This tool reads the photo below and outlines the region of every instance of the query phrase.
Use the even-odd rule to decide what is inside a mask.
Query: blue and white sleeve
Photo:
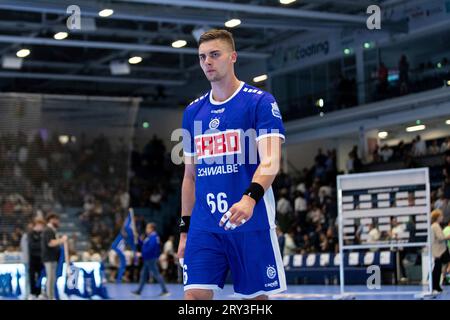
[[[284,143],[285,137],[285,130],[283,125],[282,118],[279,108],[276,101],[272,95],[266,93],[261,99],[258,104],[255,110],[256,114],[256,129],[257,141],[263,138],[271,136],[277,136],[281,138]]]

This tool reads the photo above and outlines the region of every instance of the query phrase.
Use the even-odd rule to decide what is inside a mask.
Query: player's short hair
[[[436,209],[431,212],[431,223],[435,223],[442,214],[443,216],[443,214],[442,210],[438,209]]]
[[[151,226],[152,228],[152,229],[156,230],[156,224],[152,222],[148,222],[150,223],[147,223],[146,227],[147,227]]]
[[[60,219],[58,215],[54,213],[50,213],[49,216],[48,214],[46,218],[47,222],[48,222],[53,219],[57,219],[58,220]]]
[[[33,221],[33,225],[42,224],[40,225],[45,225],[46,223],[47,222],[43,219],[39,217],[35,218]]]
[[[212,29],[202,34],[199,39],[199,47],[202,43],[206,42],[219,39],[224,41],[228,43],[234,52],[235,50],[235,45],[233,36],[229,31],[221,29]]]

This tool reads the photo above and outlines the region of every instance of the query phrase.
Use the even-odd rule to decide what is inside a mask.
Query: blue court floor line
[[[131,292],[137,288],[137,284],[107,284],[107,289],[111,299],[124,300],[182,300],[184,292],[181,284],[168,284],[167,287],[172,295],[165,297],[159,297],[160,287],[158,284],[147,284],[140,296],[134,296]],[[365,286],[345,286],[345,292],[361,292],[361,295],[355,293],[354,298],[357,300],[416,300],[414,292],[420,293],[426,291],[427,287],[418,285],[390,286],[385,285],[379,290],[370,290]],[[335,300],[340,294],[340,287],[335,285],[288,285],[288,291],[271,296],[271,300]],[[232,285],[225,285],[224,290],[216,291],[214,299],[219,300],[241,300],[234,293]],[[433,299],[444,300],[450,300],[450,288],[446,287],[442,293]],[[380,294],[382,291],[392,293]]]

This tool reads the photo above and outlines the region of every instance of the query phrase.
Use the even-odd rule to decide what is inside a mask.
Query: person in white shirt
[[[284,255],[293,255],[297,253],[297,247],[294,240],[294,231],[288,232],[290,233],[285,234],[285,240],[284,251]]]
[[[414,156],[422,156],[426,154],[426,142],[421,139],[420,135],[417,135],[415,140],[413,152]]]
[[[378,229],[372,224],[370,224],[369,227],[369,229],[367,243],[374,243],[378,241],[379,241],[380,237],[380,233]]]
[[[393,217],[391,224],[391,233],[390,235],[392,240],[398,240],[402,239],[402,236],[406,230],[406,225],[403,223],[398,223],[397,219]],[[400,281],[402,282],[406,282],[408,280],[406,276],[406,271],[405,269],[403,260],[404,260],[406,256],[406,251],[402,249],[404,248],[399,248],[397,252],[399,256],[399,261],[400,261],[399,265],[401,277]]]
[[[281,193],[281,196],[277,203],[277,212],[282,215],[286,215],[292,212],[292,207],[290,202],[287,198],[287,192],[284,188]]]
[[[441,153],[445,153],[445,151],[450,150],[450,137],[447,137],[445,141],[443,141],[441,145],[440,150]]]
[[[393,150],[389,146],[385,145],[384,144],[379,153],[381,158],[382,158],[383,162],[387,162],[388,161],[392,158],[393,154]]]
[[[302,212],[307,211],[307,203],[303,194],[301,193],[299,193],[297,197],[295,199],[294,206],[295,212]]]

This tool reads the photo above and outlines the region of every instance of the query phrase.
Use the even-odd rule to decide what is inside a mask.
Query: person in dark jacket
[[[156,225],[153,223],[148,223],[146,226],[146,236],[143,240],[139,240],[142,249],[141,252],[143,263],[143,265],[140,276],[140,283],[138,289],[132,293],[136,295],[140,295],[148,279],[149,274],[150,272],[160,285],[162,290],[159,296],[166,296],[170,294],[167,289],[164,280],[161,275],[158,268],[158,261],[161,251],[160,244],[160,240],[158,235],[156,231]]]
[[[29,269],[29,282],[31,294],[31,299],[37,298],[41,293],[41,286],[37,284],[38,279],[40,278],[41,272],[44,266],[42,262],[41,253],[41,238],[42,232],[46,225],[45,220],[40,218],[36,218],[33,223],[32,230],[29,232],[27,237],[28,241]]]
[[[46,285],[46,295],[42,297],[45,299],[54,300],[56,295],[54,295],[56,280],[56,274],[57,264],[59,259],[60,249],[59,247],[64,244],[67,240],[66,234],[61,237],[57,238],[56,233],[57,229],[59,228],[60,220],[58,215],[52,213],[47,216],[47,226],[43,231],[41,237],[41,257],[45,267],[47,280]]]

